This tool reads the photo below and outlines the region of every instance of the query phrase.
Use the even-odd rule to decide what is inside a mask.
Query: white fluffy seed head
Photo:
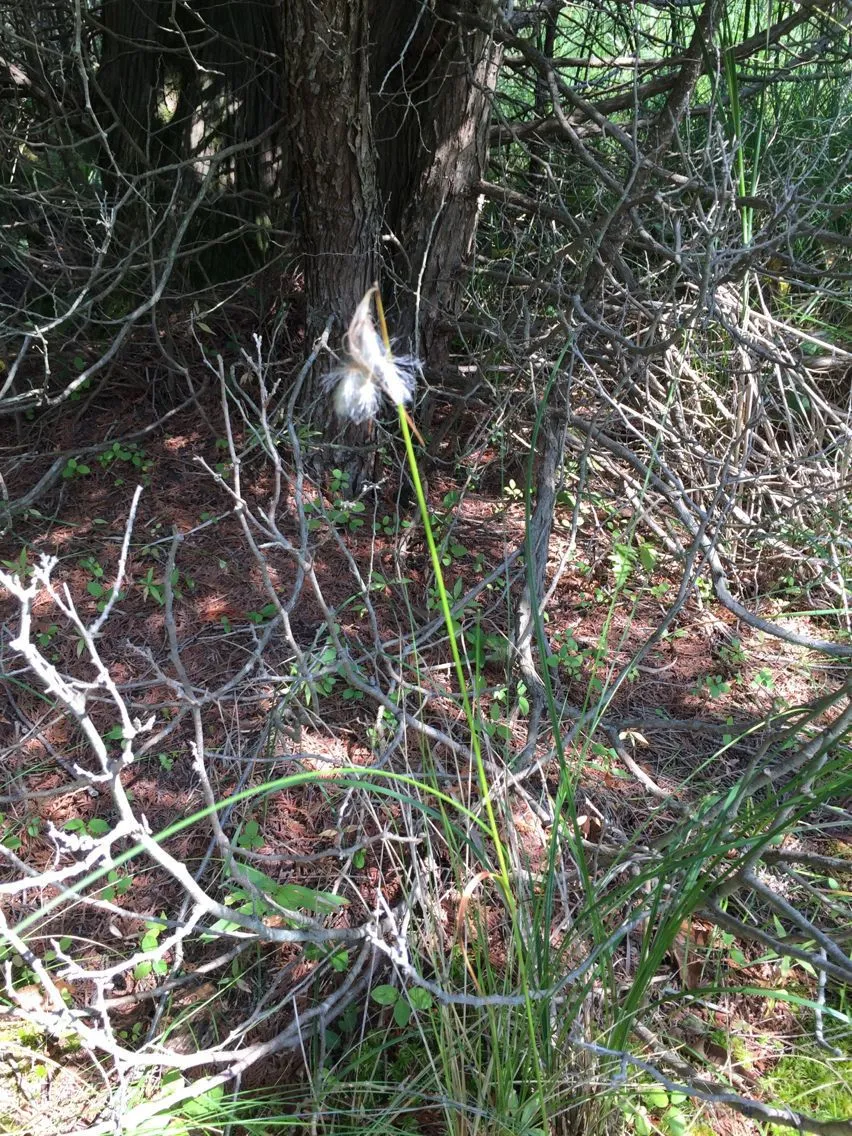
[[[397,407],[411,402],[420,362],[409,356],[395,357],[387,351],[376,329],[371,312],[372,295],[375,289],[371,288],[358,305],[350,323],[346,337],[347,356],[342,367],[328,375],[324,384],[327,389],[334,388],[334,408],[338,417],[357,423],[375,419],[383,396]]]
[[[333,372],[328,377],[329,385],[334,385],[334,408],[338,418],[347,419],[357,424],[376,418],[381,402],[382,392],[370,373],[362,371],[354,367],[349,367]]]

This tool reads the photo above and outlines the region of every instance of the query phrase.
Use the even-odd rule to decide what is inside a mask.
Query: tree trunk
[[[474,188],[485,174],[492,95],[496,87],[502,52],[488,32],[460,24],[455,16],[439,19],[443,6],[439,5],[433,33],[435,62],[432,67],[428,106],[415,127],[425,141],[419,180],[405,214],[403,237],[409,262],[409,295],[403,324],[427,369],[438,374],[447,363],[454,319],[458,314],[463,293],[464,274],[471,261],[479,207]],[[470,5],[472,15],[483,17],[493,15],[491,0],[478,0]]]
[[[286,154],[280,139],[285,112],[282,77],[277,57],[281,42],[281,14],[278,0],[242,0],[240,6],[203,0],[175,8],[162,0],[105,0],[101,16],[104,30],[100,65],[92,83],[97,113],[107,139],[102,156],[102,178],[109,194],[117,199],[127,191],[127,174],[137,175],[136,195],[122,209],[121,221],[132,229],[151,221],[141,201],[160,206],[174,202],[176,179],[181,181],[180,204],[191,201],[200,188],[205,161],[213,152],[230,151],[227,158],[218,162],[216,180],[187,230],[182,251],[195,278],[226,280],[248,274],[262,263],[268,228],[277,225],[286,178]],[[161,235],[170,242],[173,231],[164,228]],[[194,244],[203,247],[200,255],[191,254]],[[172,219],[180,220],[180,207]]]
[[[471,256],[477,216],[476,185],[484,175],[491,101],[499,70],[500,52],[488,30],[493,9],[490,0],[469,0],[467,7],[478,25],[468,28],[445,0],[290,0],[285,8],[285,49],[289,90],[291,158],[295,168],[302,239],[309,347],[332,318],[332,344],[337,344],[360,298],[378,274],[380,233],[387,237],[383,294],[390,309],[392,331],[416,349],[428,370],[437,373],[446,364],[454,320],[462,297],[463,271]],[[318,393],[315,375],[300,402],[306,411]],[[323,423],[323,415],[310,412],[313,422]]]
[[[157,168],[162,160],[160,131],[156,115],[157,95],[162,76],[163,25],[167,14],[161,0],[144,0],[129,4],[121,0],[105,0],[101,13],[104,35],[99,69],[93,81],[97,109],[109,131],[109,152],[103,155],[104,176],[109,190],[117,194],[123,187],[123,177]],[[116,177],[116,170],[121,170],[121,177]]]
[[[291,155],[295,171],[303,244],[304,289],[307,307],[306,323],[309,349],[331,318],[332,343],[337,345],[358,303],[376,277],[379,225],[375,158],[370,109],[367,0],[286,0],[284,23],[284,39],[291,112]],[[303,394],[302,407],[313,406],[312,419],[322,424],[328,415],[316,410],[318,367]]]

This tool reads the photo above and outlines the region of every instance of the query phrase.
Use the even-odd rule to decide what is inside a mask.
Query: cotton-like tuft
[[[331,373],[326,380],[330,385],[334,385],[334,409],[339,418],[348,419],[357,424],[376,418],[381,403],[382,392],[371,373],[360,370],[354,367],[348,367]]]
[[[378,413],[383,395],[397,407],[407,404],[412,400],[419,364],[418,360],[410,356],[395,357],[387,351],[376,329],[371,312],[371,303],[375,288],[371,288],[358,305],[349,325],[346,338],[347,355],[342,366],[327,376],[323,384],[327,390],[334,388],[334,408],[338,417],[359,423],[374,419]]]

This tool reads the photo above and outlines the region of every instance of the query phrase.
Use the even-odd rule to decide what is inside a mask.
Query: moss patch
[[[847,1119],[852,1115],[852,1048],[847,1041],[842,1056],[837,1057],[811,1043],[798,1046],[796,1053],[782,1059],[769,1074],[760,1083],[766,1098],[822,1120]],[[790,1131],[772,1124],[769,1129],[774,1136]],[[834,1045],[844,1045],[838,1036],[830,1039]]]

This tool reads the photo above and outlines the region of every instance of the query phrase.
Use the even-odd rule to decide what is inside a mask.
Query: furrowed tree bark
[[[369,30],[367,0],[286,0],[284,20],[284,46],[289,92],[291,154],[298,196],[297,208],[303,241],[303,265],[308,345],[320,336],[331,318],[331,341],[336,347],[358,303],[376,277],[378,264],[379,219],[375,156],[369,90]],[[329,412],[317,406],[319,364],[300,398],[302,407],[316,424],[326,426]]]
[[[338,340],[360,298],[378,273],[380,232],[391,238],[387,245],[385,295],[391,309],[393,332],[417,350],[428,371],[439,376],[448,359],[453,322],[461,304],[465,268],[471,256],[478,212],[476,188],[485,171],[491,102],[502,55],[490,32],[493,8],[489,0],[471,0],[465,9],[478,17],[478,26],[465,25],[448,2],[361,0],[294,0],[285,7],[284,28],[290,126],[290,157],[295,171],[302,242],[309,343],[315,341],[332,317],[332,345]],[[322,412],[309,412],[318,392],[316,374],[301,402],[315,423],[324,423]]]
[[[115,174],[130,175],[158,167],[162,158],[162,130],[156,116],[157,91],[161,80],[163,39],[169,38],[163,30],[164,7],[161,0],[140,0],[134,3],[125,3],[120,0],[106,0],[100,13],[103,29],[103,42],[99,69],[93,81],[97,110],[109,132],[110,153],[103,155],[105,177],[112,192],[120,192],[120,179]]]
[[[163,0],[107,0],[100,11],[102,43],[100,64],[90,80],[95,111],[104,139],[101,145],[101,176],[110,198],[119,199],[135,177],[135,195],[123,206],[120,221],[132,232],[151,221],[142,199],[155,206],[192,200],[201,185],[205,159],[214,151],[230,150],[229,157],[219,163],[216,181],[188,228],[181,253],[194,280],[232,279],[262,266],[266,228],[279,223],[287,181],[286,154],[281,137],[285,117],[284,88],[279,60],[282,18],[277,0],[244,0],[238,5],[199,0],[176,8]],[[173,220],[180,220],[181,207],[173,209]]]
[[[420,174],[403,218],[402,233],[409,264],[408,294],[402,309],[402,325],[428,372],[439,374],[448,361],[453,322],[459,313],[466,270],[472,256],[479,206],[475,187],[484,175],[487,159],[491,102],[499,74],[502,52],[489,30],[460,23],[457,8],[438,4],[432,30],[430,56],[436,61],[431,65],[427,107],[415,125],[422,139]],[[475,0],[466,6],[474,17],[493,19],[494,7],[489,0]]]

